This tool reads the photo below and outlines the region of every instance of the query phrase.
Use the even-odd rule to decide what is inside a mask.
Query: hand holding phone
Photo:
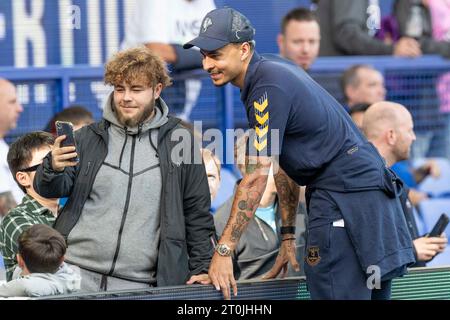
[[[56,121],[55,124],[57,135],[59,137],[63,135],[67,136],[66,137],[61,143],[61,147],[72,146],[76,146],[75,141],[73,128],[73,124],[70,122],[60,121]]]
[[[76,142],[74,136],[73,126],[71,122],[57,121],[56,120],[55,125],[58,137],[56,138],[54,146],[52,150],[52,166],[54,170],[59,172],[63,171],[66,166],[76,166],[79,160],[76,150]]]

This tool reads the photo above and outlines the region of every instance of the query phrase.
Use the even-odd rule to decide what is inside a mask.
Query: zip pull
[[[85,176],[89,173],[90,167],[92,162],[90,160],[87,165],[87,167],[84,174]]]

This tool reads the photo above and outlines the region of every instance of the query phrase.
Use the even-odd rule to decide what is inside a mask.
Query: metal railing
[[[211,285],[193,285],[189,286],[182,286],[150,288],[146,290],[129,290],[94,293],[74,294],[39,298],[42,299],[69,300],[89,299],[96,300],[218,300],[222,299],[222,295],[220,291],[215,290]],[[394,279],[392,287],[392,300],[429,300],[433,299],[442,300],[450,300],[450,267],[441,267],[439,268],[421,268],[409,269],[408,274],[400,278]],[[262,299],[281,300],[309,300],[310,296],[306,286],[306,281],[305,277],[294,277],[291,278],[261,281],[256,280],[238,281],[238,288],[239,292],[237,297],[233,297],[233,300],[258,300]]]

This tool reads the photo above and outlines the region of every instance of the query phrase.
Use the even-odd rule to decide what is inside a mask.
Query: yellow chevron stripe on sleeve
[[[264,125],[266,123],[269,118],[269,112],[268,112],[262,117],[261,117],[256,114],[255,114],[257,122],[261,125]]]
[[[259,144],[256,138],[254,141],[254,146],[258,152],[262,152],[261,151],[266,148],[267,144],[267,139],[266,139],[260,143]]]
[[[256,108],[259,112],[263,113],[267,107],[268,105],[268,98],[267,100],[266,98],[262,104],[260,104],[255,101],[254,104],[255,110]]]
[[[269,127],[270,126],[265,126],[265,127],[261,129],[258,127],[256,127],[256,130],[255,130],[258,137],[261,138],[267,134]]]

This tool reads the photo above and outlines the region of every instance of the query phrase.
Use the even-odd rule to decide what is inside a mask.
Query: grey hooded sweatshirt
[[[109,139],[107,156],[96,177],[91,191],[77,223],[68,236],[68,248],[66,256],[67,261],[88,270],[128,280],[146,283],[155,283],[160,231],[160,217],[161,175],[156,147],[159,128],[167,122],[168,107],[161,98],[155,104],[156,114],[152,119],[134,128],[126,128],[118,122],[113,107],[112,93],[104,108],[103,118],[112,123],[108,130]]]

